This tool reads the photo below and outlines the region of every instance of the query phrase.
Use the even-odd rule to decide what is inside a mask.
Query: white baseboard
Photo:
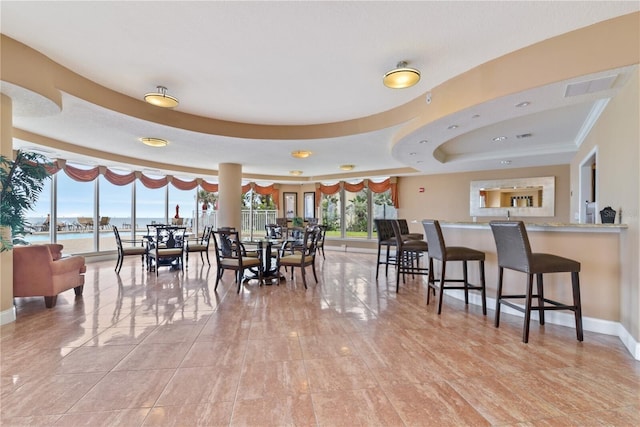
[[[15,305],[11,305],[13,306],[9,309],[0,312],[0,325],[4,325],[10,323],[15,322],[17,317]]]
[[[636,360],[640,360],[640,345],[621,323],[613,321],[587,317],[583,316],[583,330],[593,332],[619,337],[624,345],[630,353]],[[561,312],[545,312],[545,322],[557,325],[569,327],[575,329],[575,318],[573,314]],[[520,317],[524,317],[524,313],[502,304],[500,312],[514,315]],[[476,305],[481,306],[481,297],[476,291],[469,293],[469,303]],[[460,300],[464,300],[464,291],[460,290],[447,290],[446,295]],[[496,300],[487,296],[487,308],[495,308]],[[532,312],[531,319],[538,320],[538,312]]]

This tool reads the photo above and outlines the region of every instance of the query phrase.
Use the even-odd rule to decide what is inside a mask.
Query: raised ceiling
[[[479,103],[437,120],[420,123],[420,114],[441,102],[436,89],[466,72],[508,54],[583,27],[638,11],[638,2],[260,2],[1,2],[1,33],[29,47],[76,74],[116,94],[124,107],[100,97],[98,90],[61,87],[61,109],[57,110],[35,93],[2,79],[2,91],[13,98],[15,147],[37,148],[72,161],[135,169],[151,169],[183,176],[215,176],[220,163],[240,163],[247,178],[265,181],[300,181],[489,169],[497,169],[506,158],[512,167],[567,163],[576,149],[585,130],[629,76],[629,66],[560,81]],[[401,59],[422,72],[420,83],[410,89],[394,90],[383,86],[381,77]],[[142,102],[142,96],[161,84],[181,102],[174,112],[158,111]],[[610,84],[592,93],[569,97],[564,93],[568,84],[595,80],[615,76]],[[150,148],[136,141],[141,137],[158,137],[171,141],[166,148]],[[290,151],[308,149],[314,154],[303,160],[291,158]],[[341,164],[355,164],[355,169],[347,174],[339,170]],[[530,107],[514,110],[515,103],[530,100]],[[303,170],[301,177],[288,177],[289,170]],[[494,136],[508,136],[503,142],[493,142]],[[531,138],[515,138],[529,132]]]

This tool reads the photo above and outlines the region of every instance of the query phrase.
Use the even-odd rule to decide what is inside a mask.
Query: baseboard
[[[583,329],[586,331],[594,332],[618,337],[630,353],[636,360],[640,360],[640,345],[621,323],[613,321],[587,317],[583,316]],[[545,312],[545,322],[552,324],[569,327],[575,329],[575,318],[573,314],[560,312]],[[501,312],[513,315],[520,317],[524,317],[524,313],[502,304]],[[445,295],[464,301],[464,291],[460,290],[448,290]],[[472,291],[469,295],[469,303],[476,305],[481,306],[481,298],[479,294]],[[494,298],[487,297],[487,307],[495,307],[496,301]],[[531,319],[538,320],[538,312],[532,312]]]
[[[11,305],[13,306],[9,309],[0,312],[0,325],[4,325],[10,323],[15,322],[17,317],[15,305]]]

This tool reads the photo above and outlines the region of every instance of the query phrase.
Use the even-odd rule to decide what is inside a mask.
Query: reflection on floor
[[[327,252],[327,259],[318,261],[319,282],[305,291],[298,271],[294,281],[284,281],[278,286],[261,286],[250,282],[236,295],[232,272],[225,275],[217,293],[213,291],[215,267],[203,266],[199,257],[192,257],[184,273],[162,269],[158,277],[143,270],[138,259],[126,259],[119,277],[113,271],[115,260],[88,264],[84,297],[76,301],[72,290],[61,295],[54,310],[45,309],[41,298],[17,299],[18,321],[1,327],[1,425],[122,426],[185,425],[318,426],[357,425],[383,426],[470,425],[640,425],[640,363],[633,360],[618,338],[586,332],[584,344],[576,341],[574,329],[533,323],[529,345],[520,343],[522,319],[503,314],[501,328],[493,328],[493,311],[485,318],[477,306],[466,307],[455,299],[446,299],[441,317],[435,314],[436,304],[426,307],[424,278],[409,279],[396,295],[394,274],[375,282],[375,255]]]

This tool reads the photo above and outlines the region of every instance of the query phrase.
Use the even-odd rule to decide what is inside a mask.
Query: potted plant
[[[0,240],[0,252],[11,250],[14,244],[28,244],[23,238],[30,224],[26,220],[25,214],[34,207],[44,186],[44,181],[51,176],[46,168],[48,161],[45,157],[39,154],[18,150],[15,161],[0,155],[0,227],[3,231]]]

